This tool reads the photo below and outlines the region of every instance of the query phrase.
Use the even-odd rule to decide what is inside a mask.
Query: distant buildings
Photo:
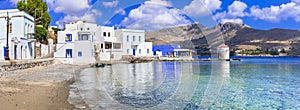
[[[188,49],[182,49],[181,50],[180,45],[156,45],[158,46],[153,46],[153,49],[154,55],[158,56],[169,57],[182,57],[180,58],[184,57],[191,58],[192,56],[192,51]]]
[[[17,9],[12,9],[8,10],[0,10],[0,29],[2,29],[0,33],[0,60],[4,60],[4,59],[6,55],[6,41],[7,27],[6,29],[7,24],[6,17],[8,12],[8,16],[11,18],[9,24],[9,37],[8,41],[9,45],[9,55],[10,59],[18,60],[25,59],[34,59],[35,55],[34,44],[34,38],[33,33],[35,32],[34,29],[34,18],[28,14],[24,12]]]

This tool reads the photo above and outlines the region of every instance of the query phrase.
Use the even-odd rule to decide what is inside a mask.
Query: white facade
[[[79,65],[84,65],[88,64],[93,63],[95,62],[94,53],[94,41],[96,33],[97,26],[98,25],[89,23],[85,23],[81,21],[78,21],[71,24],[67,24],[66,26],[66,30],[64,31],[59,31],[58,33],[58,37],[57,42],[56,51],[54,55],[55,58],[63,62],[63,63]]]
[[[145,32],[144,30],[140,30],[124,29],[119,29],[121,30],[116,30],[117,42],[117,43],[121,43],[122,47],[122,55],[126,55],[141,56],[153,56],[152,47],[152,42],[145,42]]]
[[[219,60],[229,60],[230,58],[230,51],[228,46],[224,44],[221,44],[220,47],[219,45],[217,49],[218,55]]]
[[[114,59],[113,51],[117,51],[117,50],[122,48],[116,47],[116,45],[114,45],[116,41],[115,33],[114,28],[115,27],[100,26],[99,25],[97,29],[98,35],[98,36],[96,40],[96,45],[98,45],[100,54],[100,60],[103,61],[107,61],[113,59]]]
[[[24,12],[17,9],[11,9],[7,10],[0,10],[0,56],[0,60],[4,60],[5,56],[6,39],[7,31],[7,22],[5,18],[6,16],[7,18],[7,11],[10,18],[12,18],[10,20],[9,27],[10,25],[9,32],[9,41],[8,39],[9,47],[9,56],[11,60],[32,59],[34,58],[34,35],[33,37],[34,29],[34,18],[28,14]]]

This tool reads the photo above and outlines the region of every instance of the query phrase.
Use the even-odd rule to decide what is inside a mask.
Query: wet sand
[[[73,105],[69,104],[68,100],[70,87],[69,86],[72,82],[77,71],[78,71],[82,68],[78,66],[65,65],[57,63],[52,64],[46,67],[37,67],[24,70],[20,70],[9,72],[0,72],[0,110],[67,110],[74,109]]]

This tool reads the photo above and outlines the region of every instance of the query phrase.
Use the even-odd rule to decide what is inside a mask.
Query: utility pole
[[[10,19],[9,15],[7,11],[7,16],[5,18],[7,22],[7,28],[6,26],[7,30],[7,33],[6,38],[7,36],[6,45],[6,55],[5,60],[10,60],[9,53],[9,41],[8,43],[9,39],[9,24],[11,17]]]

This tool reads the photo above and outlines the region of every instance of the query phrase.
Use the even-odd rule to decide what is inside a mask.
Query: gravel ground
[[[82,70],[85,66],[77,66],[67,65],[61,64],[57,62],[53,62],[55,63],[45,67],[40,66],[28,69],[12,71],[10,72],[0,72],[0,110],[66,110],[73,109],[76,107],[68,103],[69,92],[70,88],[69,85],[73,82],[75,77],[77,73]]]

